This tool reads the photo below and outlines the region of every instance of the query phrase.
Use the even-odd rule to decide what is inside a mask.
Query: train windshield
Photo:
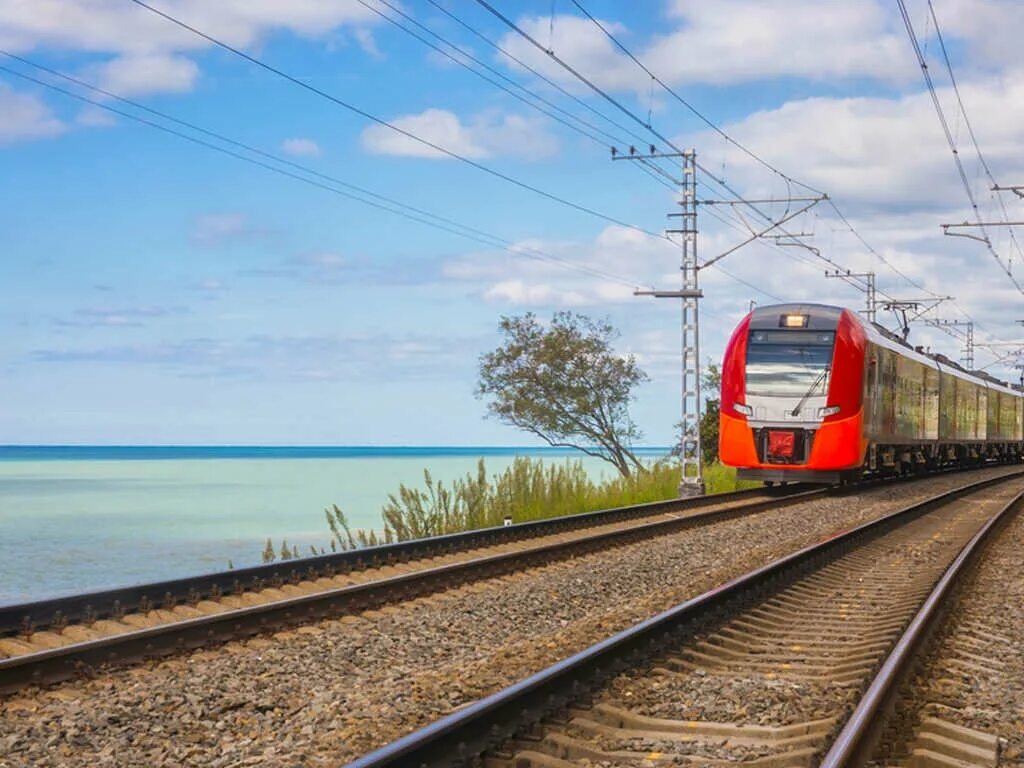
[[[752,330],[748,336],[746,375],[746,391],[748,395],[791,397],[813,396],[827,393],[835,334],[831,332],[783,330]]]

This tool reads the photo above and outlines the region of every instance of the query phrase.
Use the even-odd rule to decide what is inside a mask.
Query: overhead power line
[[[729,143],[738,148],[754,160],[786,181],[794,183],[816,192],[820,192],[816,188],[799,181],[789,176],[738,141],[682,97],[651,70],[618,39],[615,35],[587,10],[580,0],[572,0],[576,7],[607,36],[609,40],[665,91],[678,101],[699,119]],[[835,201],[830,197],[826,200],[843,224],[867,250],[896,275],[915,287],[936,297],[941,296],[906,274],[870,244],[841,211]],[[735,191],[707,169],[702,167],[702,172],[733,195],[739,197]],[[816,256],[841,269],[845,269],[829,259],[825,259],[819,252]],[[766,214],[758,212],[763,219],[770,220]],[[971,319],[967,313],[960,309],[965,316]]]
[[[759,155],[731,136],[680,95],[645,65],[604,25],[585,8],[579,0],[572,0],[573,4],[594,24],[598,27],[611,42],[628,57],[656,83],[701,121],[730,144],[764,167],[786,180],[817,194],[825,194],[820,190],[787,175]]]
[[[607,147],[608,143],[594,134],[600,133],[613,142],[620,140],[599,127],[581,119],[544,97],[531,91],[486,62],[481,60],[469,51],[457,45],[430,29],[400,8],[385,0],[376,0],[400,17],[455,51],[459,55],[454,55],[417,32],[364,0],[357,0],[359,4],[452,62],[477,76],[532,108],[602,146]],[[466,62],[472,62],[500,80],[496,80]]]
[[[545,191],[420,137],[316,87],[232,46],[185,22],[140,0],[130,0],[135,4],[159,16],[223,49],[281,77],[291,83],[313,93],[373,122],[388,128],[415,141],[496,177],[549,199],[619,226],[639,232],[659,241],[672,243],[666,236],[629,223]],[[626,285],[628,281],[614,276],[613,281]],[[509,251],[509,244],[497,246]]]
[[[112,106],[108,103],[82,95],[2,65],[0,71],[164,133],[320,189],[363,204],[511,254],[551,263],[557,266],[629,287],[636,287],[637,281],[583,264],[551,255],[539,249],[514,243],[502,237],[380,194],[242,142],[134,101],[61,72],[0,49],[0,54],[121,103],[228,145],[226,147]],[[242,152],[252,153],[258,157],[250,157]]]
[[[452,62],[472,73],[521,102],[606,149],[611,146],[624,144],[623,139],[592,123],[583,119],[504,74],[469,51],[446,38],[387,0],[376,0],[391,11],[458,54],[454,55],[404,24],[363,0],[356,1],[378,16]],[[650,176],[664,172],[655,165],[640,169]],[[507,86],[470,65],[470,61],[512,87]],[[473,29],[446,10],[441,9],[452,18],[472,30]],[[643,142],[643,138],[626,130],[628,134]],[[609,119],[602,113],[595,110],[596,115]],[[611,143],[605,141],[596,134],[606,137]],[[610,120],[617,127],[621,127],[619,123]],[[495,45],[500,52],[505,50]]]
[[[1009,278],[1018,291],[1024,294],[1024,288],[1013,275],[1011,270],[995,250],[982,219],[980,209],[968,178],[952,132],[938,96],[936,88],[920,45],[904,0],[897,0],[903,21],[942,129],[954,160],[961,183],[968,198],[976,223],[981,229],[984,238],[979,238],[985,245],[1001,269]]]
[[[628,127],[610,117],[568,90],[556,81],[531,65],[523,59],[516,56],[446,8],[436,0],[427,0],[432,6],[483,42],[497,51],[505,58],[526,70],[557,91],[574,102],[628,135],[638,142],[643,143],[645,139]]]
[[[350,102],[313,85],[231,45],[141,0],[129,0],[135,4],[151,12],[222,49],[274,74],[298,87],[335,104],[369,121],[386,128],[419,144],[510,184],[577,211],[613,224],[640,232],[657,239],[664,239],[664,235],[658,234],[540,188],[463,155],[453,150],[433,142],[367,111]]]
[[[683,151],[650,123],[637,115],[610,94],[552,51],[547,49],[535,38],[486,0],[475,0],[479,4],[534,47],[549,57],[632,120],[648,130],[657,138],[677,152]],[[578,0],[573,0],[574,4],[646,73],[726,139],[742,149],[789,183],[795,183],[818,194],[824,194],[815,188],[796,180],[775,168],[735,140],[701,113],[696,110],[647,67],[589,13]],[[698,163],[701,172],[738,201],[744,200],[741,194],[725,181]],[[744,202],[745,206],[767,222],[775,222],[773,217],[755,205]],[[816,256],[833,267],[845,270],[844,266],[825,256],[816,249],[811,249]],[[842,217],[844,224],[866,244],[863,238],[846,218]],[[908,279],[877,252],[871,249],[881,260],[904,278]],[[780,229],[780,237],[788,237],[786,230]],[[838,213],[838,208],[832,202],[832,206]]]
[[[978,140],[964,104],[936,14],[932,0],[928,0],[928,6],[942,54],[958,105],[970,138],[976,152],[979,162],[991,185],[992,191],[998,192],[1001,188],[997,182],[981,150]],[[1016,237],[1013,227],[1009,225],[1010,217],[1002,197],[997,194],[996,199],[1000,207],[1003,217],[1003,222],[1009,226],[1009,232],[1010,239],[1022,260],[1024,260],[1024,254]]]
[[[539,41],[486,0],[475,1],[538,50],[545,54],[589,88],[618,110],[645,129],[662,142],[680,155],[685,154],[683,149],[653,126],[649,120],[645,121],[608,92],[552,51],[542,45]],[[723,180],[719,178],[698,163],[697,167],[704,173],[725,189],[738,200],[743,201],[742,196],[734,190]],[[773,220],[770,216],[752,204],[746,205],[769,223]]]
[[[737,141],[678,94],[653,72],[586,9],[580,0],[572,0],[575,6],[639,67],[665,90],[727,141],[740,149],[788,183],[798,184],[815,192],[820,191],[794,179],[768,163]],[[605,98],[643,125],[655,135],[664,140],[663,136],[652,127],[649,120],[645,122],[578,73],[510,20],[494,10],[486,0],[476,0],[506,24]],[[866,249],[895,274],[935,298],[948,298],[926,288],[919,282],[909,277],[869,243],[842,212],[833,199],[826,197],[829,204],[841,221]],[[699,166],[703,174],[738,199],[743,199],[730,185],[703,166]],[[846,270],[843,266],[822,254],[817,248],[807,248],[818,258],[836,268]],[[773,219],[754,205],[745,206],[756,213],[764,220],[769,222]],[[957,310],[980,330],[979,324],[964,310],[957,305]],[[807,247],[797,238],[791,238],[787,245]],[[877,289],[879,295],[892,299],[884,290]],[[940,328],[948,335],[954,335],[949,328]],[[782,229],[783,237],[789,235]]]

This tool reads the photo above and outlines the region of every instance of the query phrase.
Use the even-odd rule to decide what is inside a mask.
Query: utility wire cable
[[[663,234],[658,234],[542,189],[456,152],[404,129],[310,83],[239,49],[141,0],[129,0],[134,4],[151,12],[222,49],[227,51],[305,90],[331,102],[369,121],[393,131],[415,142],[494,177],[547,199],[604,221],[641,232],[656,239],[665,239]]]
[[[682,149],[650,124],[635,114],[607,92],[551,51],[544,48],[542,44],[485,0],[477,0],[478,3],[536,48],[550,57],[574,76],[603,98],[677,152],[682,153]],[[743,197],[723,180],[718,178],[705,167],[698,164],[702,171],[732,194],[737,200],[742,201]],[[745,203],[767,221],[772,222],[772,218],[751,204]],[[730,273],[724,273],[749,286],[747,282]],[[818,194],[825,194],[804,185],[800,184]],[[840,266],[825,257],[824,259],[834,266]],[[789,236],[781,228],[782,236]]]
[[[789,176],[761,157],[727,133],[715,123],[698,110],[653,72],[637,57],[607,28],[583,6],[579,0],[572,0],[573,4],[594,24],[607,36],[610,41],[626,55],[665,91],[673,97],[695,116],[720,136],[759,164],[786,180],[802,187],[816,194],[824,194],[821,190]]]
[[[418,142],[483,171],[554,201],[617,225],[640,232],[655,239],[667,242],[672,241],[663,234],[658,234],[559,197],[488,167],[415,135],[318,88],[230,45],[140,0],[130,0],[134,3],[193,33],[217,46],[234,54],[301,87],[333,102],[373,122],[389,128]],[[622,279],[615,278],[622,284]]]
[[[506,58],[532,74],[560,93],[628,135],[641,144],[645,143],[646,139],[628,127],[621,124],[565,88],[557,82],[495,42],[468,23],[453,13],[436,0],[427,0],[432,6],[466,30],[501,54]]]
[[[415,26],[447,45],[459,55],[455,55],[427,39],[422,35],[363,0],[356,0],[364,7],[457,65],[473,73],[495,87],[507,93],[523,103],[602,146],[607,147],[608,143],[594,134],[601,133],[613,142],[620,141],[614,136],[607,133],[599,127],[582,120],[544,97],[534,93],[500,71],[476,57],[470,52],[447,40],[386,0],[377,0],[396,14],[406,19]],[[525,96],[469,65],[466,61],[471,61],[546,106],[542,107]],[[586,128],[581,128],[568,120],[575,120]],[[562,117],[554,112],[559,112],[567,117]]]
[[[479,4],[537,49],[548,56],[596,93],[632,120],[640,125],[676,152],[682,154],[683,150],[651,124],[640,117],[602,88],[552,51],[547,49],[534,37],[497,9],[486,0],[475,0]],[[742,201],[742,196],[730,187],[722,180],[717,178],[707,169],[698,163],[698,167],[718,183],[726,187],[736,199]],[[746,202],[746,205],[767,221],[772,222],[772,218],[751,204]],[[787,234],[781,227],[780,232]],[[142,0],[132,0],[137,3]]]
[[[928,6],[940,48],[959,108],[972,143],[981,166],[993,189],[999,186],[982,152],[972,124],[965,107],[944,40],[932,0],[928,0]],[[1024,255],[1016,238],[1014,227],[1008,226],[1010,238],[1023,261]],[[1002,212],[1004,222],[1011,221],[1003,198],[997,194],[996,197]]]
[[[500,237],[372,192],[264,151],[131,101],[111,92],[96,87],[4,51],[0,51],[4,55],[26,63],[87,88],[238,148],[324,180],[320,181],[275,165],[131,113],[1,65],[0,71],[59,93],[63,95],[192,143],[357,202],[493,248],[497,248],[513,254],[551,263],[564,268],[629,287],[636,287],[638,282],[590,266],[551,255],[532,247],[519,245]],[[335,185],[356,190],[359,194],[340,189]]]
[[[458,53],[457,57],[390,16],[363,0],[356,0],[364,7],[454,63],[534,109],[603,147],[610,146],[593,132],[603,134],[615,145],[624,143],[622,139],[564,109],[555,103],[532,91],[428,27],[387,0],[376,0],[396,14]],[[518,89],[528,96],[551,108],[547,109],[469,65],[466,61],[471,61]],[[651,177],[655,175],[651,170],[641,168]],[[586,128],[581,128],[568,120],[575,120]],[[550,111],[555,110],[563,114],[566,119]],[[654,171],[662,172],[655,166]]]
[[[792,178],[768,162],[735,139],[683,98],[645,65],[609,30],[585,8],[580,0],[572,0],[575,6],[593,23],[626,55],[639,67],[665,90],[725,140],[768,169],[789,182],[797,184],[818,194],[824,194],[821,190]],[[887,267],[910,284],[935,296],[939,296],[905,274],[868,243],[861,233],[855,229],[833,200],[829,197],[828,202],[839,218],[857,239]],[[702,171],[720,184],[725,184],[707,169],[702,167]],[[736,195],[735,191],[727,188],[730,193]]]
[[[978,204],[968,178],[947,119],[940,103],[935,86],[918,40],[904,0],[897,0],[903,21],[933,104],[942,129],[954,159],[958,174],[967,196],[978,227],[982,230],[983,241],[1001,269],[1005,272],[1018,291],[1024,294],[1024,287],[1020,284],[995,250],[983,222]]]

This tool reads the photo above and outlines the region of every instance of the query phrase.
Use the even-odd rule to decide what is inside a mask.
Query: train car
[[[769,482],[803,481],[837,483],[857,480],[866,474],[914,473],[943,466],[1020,461],[1024,452],[1024,392],[984,374],[967,371],[941,355],[928,355],[847,309],[815,304],[785,304],[757,308],[742,320],[727,344],[722,366],[719,449],[721,462],[737,468],[739,477]]]

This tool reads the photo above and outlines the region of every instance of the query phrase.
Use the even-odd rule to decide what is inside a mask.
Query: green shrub
[[[424,470],[424,487],[418,488],[401,485],[396,493],[390,494],[382,510],[383,534],[362,529],[352,530],[338,505],[324,511],[332,534],[331,548],[345,550],[385,543],[435,536],[500,525],[507,516],[517,523],[674,498],[678,493],[679,465],[671,460],[659,461],[629,477],[617,477],[601,482],[591,480],[579,460],[546,465],[541,458],[516,457],[508,468],[488,479],[484,459],[479,460],[476,471],[454,481],[450,487],[434,479],[428,470]],[[758,485],[752,482],[737,482],[734,469],[714,463],[705,469],[707,493],[720,493]]]

